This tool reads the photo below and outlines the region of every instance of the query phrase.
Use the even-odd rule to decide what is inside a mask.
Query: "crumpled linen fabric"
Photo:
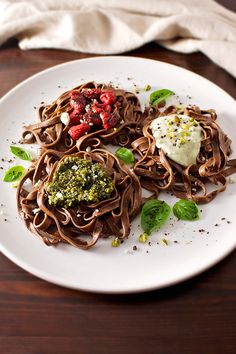
[[[120,54],[137,48],[149,42],[154,41],[167,48],[178,52],[189,53],[200,51],[206,55],[214,62],[236,77],[236,14],[228,10],[212,0],[39,0],[0,0],[0,46],[11,37],[16,37],[19,41],[20,48],[24,50],[42,48],[56,48],[98,54]]]

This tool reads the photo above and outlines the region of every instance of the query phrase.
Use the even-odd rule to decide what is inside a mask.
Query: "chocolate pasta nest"
[[[41,154],[47,149],[55,149],[59,151],[68,151],[77,143],[78,149],[83,149],[87,146],[100,147],[104,144],[110,144],[122,146],[130,146],[131,142],[141,135],[141,129],[142,113],[139,100],[135,94],[121,89],[117,89],[109,85],[88,82],[62,94],[51,105],[42,105],[39,109],[39,122],[24,127],[22,143],[37,143],[41,149]],[[68,120],[63,121],[62,117]]]
[[[169,191],[179,198],[183,198],[192,200],[198,203],[208,203],[226,188],[227,181],[226,177],[236,172],[236,159],[230,160],[229,156],[231,153],[231,141],[216,122],[217,116],[215,110],[203,110],[196,106],[188,107],[181,111],[174,106],[170,106],[162,112],[157,107],[150,107],[146,109],[144,116],[143,136],[132,143],[133,150],[139,154],[140,158],[134,167],[135,174],[140,177],[141,186],[150,191],[157,197],[162,190]],[[150,124],[156,118],[177,113],[189,116],[196,120],[201,126],[203,133],[200,150],[195,164],[184,167],[172,160],[165,154],[163,150],[156,147],[156,142],[150,130]]]
[[[30,169],[20,182],[17,191],[17,203],[19,213],[25,224],[30,231],[37,235],[48,245],[53,245],[62,242],[67,243],[82,249],[87,249],[91,247],[96,243],[98,239],[114,235],[121,239],[129,236],[131,221],[136,216],[140,209],[141,203],[141,186],[138,177],[126,165],[107,150],[97,149],[91,152],[80,151],[69,155],[55,150],[47,150]],[[82,202],[67,208],[59,205],[58,206],[50,205],[47,192],[47,186],[53,179],[53,177],[60,166],[68,158],[76,158],[85,161],[89,160],[93,164],[99,163],[111,180],[113,184],[113,189],[109,197],[103,200],[99,200],[95,202]],[[30,182],[32,186],[29,191],[26,185]]]

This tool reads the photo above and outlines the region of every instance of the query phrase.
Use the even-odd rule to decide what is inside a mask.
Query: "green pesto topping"
[[[72,206],[77,205],[81,202],[92,203],[109,198],[114,188],[113,181],[106,171],[100,163],[94,163],[89,160],[82,159],[78,157],[67,157],[61,162],[54,175],[52,182],[46,184],[46,188],[49,204],[55,206],[59,206],[67,208]]]

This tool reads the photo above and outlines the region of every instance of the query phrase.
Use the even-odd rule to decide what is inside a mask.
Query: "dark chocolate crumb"
[[[223,217],[222,216],[221,220],[225,220],[227,218]]]
[[[121,244],[124,243],[124,240],[121,240],[120,242]]]
[[[133,247],[134,252],[135,251],[137,250],[137,246],[135,244]]]
[[[4,220],[5,221],[7,221],[6,217]]]
[[[174,243],[178,243],[178,241],[176,240],[174,240]]]
[[[41,104],[44,104],[46,102],[42,101],[41,100]]]
[[[209,234],[209,231],[206,233]]]
[[[230,222],[232,221],[227,221],[228,224],[232,223]]]
[[[217,227],[220,225],[216,223],[214,226]]]
[[[151,246],[151,242],[149,240],[148,245]]]
[[[148,249],[146,252],[147,253],[149,253]]]

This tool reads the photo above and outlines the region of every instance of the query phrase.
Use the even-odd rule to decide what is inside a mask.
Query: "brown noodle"
[[[162,190],[169,191],[179,198],[184,198],[192,200],[198,203],[207,203],[214,199],[218,193],[225,190],[227,182],[226,177],[236,172],[236,159],[230,160],[228,158],[231,152],[231,141],[216,122],[217,115],[214,110],[202,110],[196,106],[188,107],[181,111],[174,106],[170,106],[161,113],[158,108],[152,107],[145,110],[144,117],[143,136],[132,143],[133,150],[140,155],[140,158],[134,167],[135,174],[140,177],[141,186],[150,191],[157,197]],[[201,143],[200,153],[197,158],[197,163],[189,166],[185,168],[167,157],[162,150],[156,147],[156,142],[150,131],[149,126],[152,120],[160,116],[168,115],[175,113],[185,114],[192,117],[199,122],[203,130],[204,137]],[[218,187],[212,191],[207,190],[210,185]]]
[[[120,103],[120,107],[115,109],[113,113],[117,115],[119,119],[118,126],[109,130],[102,129],[90,133],[84,136],[77,141],[77,145],[80,150],[88,146],[99,147],[103,144],[110,144],[124,146],[130,146],[131,142],[142,135],[140,126],[142,118],[142,113],[140,103],[136,95],[121,89],[116,89],[111,86],[89,82],[72,89],[81,92],[84,88],[94,89],[92,88],[113,89],[118,102]],[[39,123],[34,124],[24,127],[22,143],[37,143],[41,149],[41,153],[47,149],[54,149],[60,151],[66,151],[75,145],[76,142],[69,136],[68,131],[71,126],[64,126],[60,119],[62,112],[70,112],[71,110],[69,103],[71,90],[64,93],[50,105],[42,106],[39,109]]]
[[[45,188],[45,183],[52,180],[53,175],[56,170],[59,163],[69,155],[55,150],[47,150],[21,180],[17,190],[17,202],[19,214],[24,221],[28,229],[37,235],[48,245],[52,245],[61,242],[67,243],[82,249],[87,249],[93,246],[99,238],[114,235],[120,239],[127,238],[130,232],[131,220],[138,214],[142,202],[141,197],[141,186],[138,177],[127,166],[108,151],[100,149],[96,149],[91,152],[77,151],[75,146],[70,152],[70,156],[75,156],[95,162],[101,163],[113,180],[114,188],[110,198],[105,200],[90,204],[81,203],[76,207],[66,209],[62,207],[54,207],[48,204]],[[30,193],[24,185],[29,180],[33,186]],[[88,234],[90,237],[88,241]]]

